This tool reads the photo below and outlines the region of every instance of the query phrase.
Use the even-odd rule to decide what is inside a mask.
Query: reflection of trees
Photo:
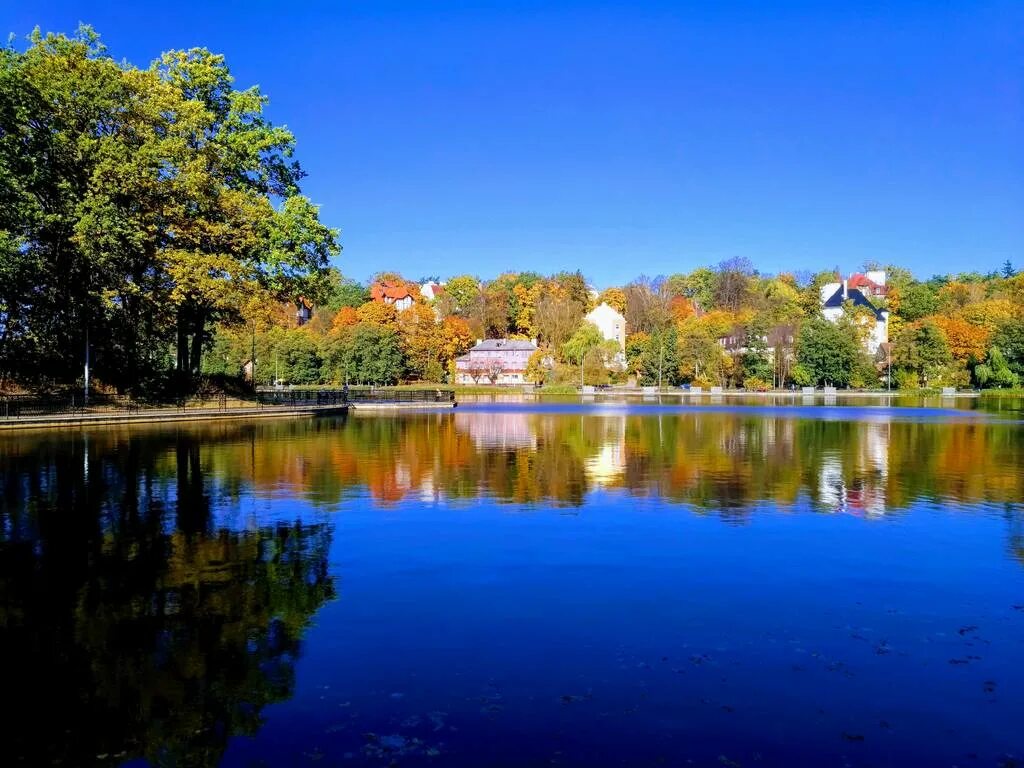
[[[296,493],[315,505],[329,507],[351,493],[367,493],[380,505],[391,505],[408,497],[470,499],[486,494],[500,502],[579,505],[594,488],[621,489],[631,495],[657,497],[724,514],[742,515],[759,502],[787,506],[804,498],[821,510],[843,509],[871,514],[904,508],[918,499],[1011,502],[1024,498],[1024,446],[1019,425],[1011,423],[794,419],[778,415],[687,411],[678,413],[592,415],[516,412],[513,417],[478,412],[412,414],[304,422],[217,425],[181,431],[192,440],[169,443],[153,459],[161,477],[179,478],[176,494],[167,495],[166,504],[189,498],[175,517],[182,533],[202,532],[209,523],[198,513],[211,499],[238,498],[240,487],[250,481],[267,493]],[[123,449],[115,437],[95,433],[96,450]],[[35,446],[19,441],[25,455],[48,450],[46,441]],[[194,482],[197,475],[197,444],[202,443],[203,482]],[[125,505],[134,503],[135,488],[124,490]]]
[[[87,450],[85,442],[42,441],[32,453],[7,456],[0,482],[3,504],[0,533],[0,636],[9,665],[4,687],[10,696],[4,753],[29,764],[114,762],[140,755],[157,764],[215,765],[232,735],[256,731],[264,705],[290,696],[300,637],[311,615],[334,593],[326,565],[330,534],[326,525],[269,524],[241,531],[212,525],[211,493],[205,444],[192,434],[148,439],[96,438]]]

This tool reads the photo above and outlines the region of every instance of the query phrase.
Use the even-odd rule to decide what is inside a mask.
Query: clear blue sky
[[[599,287],[746,255],[760,270],[856,268],[866,259],[904,263],[918,273],[997,269],[1006,258],[1024,267],[1024,2],[716,2],[614,3],[265,2],[0,0],[0,30],[24,36],[37,24],[45,31],[72,31],[80,20],[95,25],[113,54],[143,66],[164,49],[203,46],[225,54],[240,86],[259,84],[271,100],[270,117],[295,131],[309,196],[322,206],[322,219],[342,230],[342,270],[360,279],[387,267],[414,277],[470,271],[486,277],[506,269],[549,271],[580,268]]]

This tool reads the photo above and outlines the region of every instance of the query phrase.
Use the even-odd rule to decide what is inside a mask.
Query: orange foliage
[[[674,321],[678,323],[693,315],[694,311],[693,303],[690,299],[680,296],[676,296],[671,299],[669,310]]]
[[[983,360],[988,349],[991,336],[990,331],[984,327],[972,324],[960,318],[937,315],[929,319],[945,333],[950,350],[955,360],[966,361],[972,356],[976,360]]]
[[[442,320],[441,331],[440,355],[443,361],[451,360],[467,351],[471,345],[473,338],[468,325],[461,317],[451,316]]]
[[[333,319],[331,331],[339,331],[351,326],[359,322],[359,318],[357,312],[354,308],[345,306],[338,310]]]

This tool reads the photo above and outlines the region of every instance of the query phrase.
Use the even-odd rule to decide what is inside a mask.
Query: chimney
[[[844,301],[848,299],[848,280],[843,278],[842,283],[842,295]]]
[[[538,345],[538,339],[535,337],[530,340],[532,345],[535,347],[539,346]]]
[[[476,339],[476,344],[478,347],[481,343],[482,345],[482,339],[478,339],[480,338]]]

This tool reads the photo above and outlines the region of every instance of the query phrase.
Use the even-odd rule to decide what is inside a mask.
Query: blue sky
[[[164,49],[203,46],[225,54],[240,87],[258,83],[271,99],[270,116],[296,132],[307,194],[321,206],[322,219],[342,230],[342,270],[360,280],[381,269],[396,269],[411,277],[471,272],[487,277],[507,269],[549,271],[579,268],[600,287],[745,256],[763,271],[859,267],[867,259],[905,264],[918,273],[997,269],[1006,258],[1024,267],[1024,6],[1018,2],[816,2],[592,3],[272,2],[93,2],[0,0],[0,30],[24,36],[37,24],[45,31],[72,31],[80,20],[94,25],[114,55],[143,66]]]

